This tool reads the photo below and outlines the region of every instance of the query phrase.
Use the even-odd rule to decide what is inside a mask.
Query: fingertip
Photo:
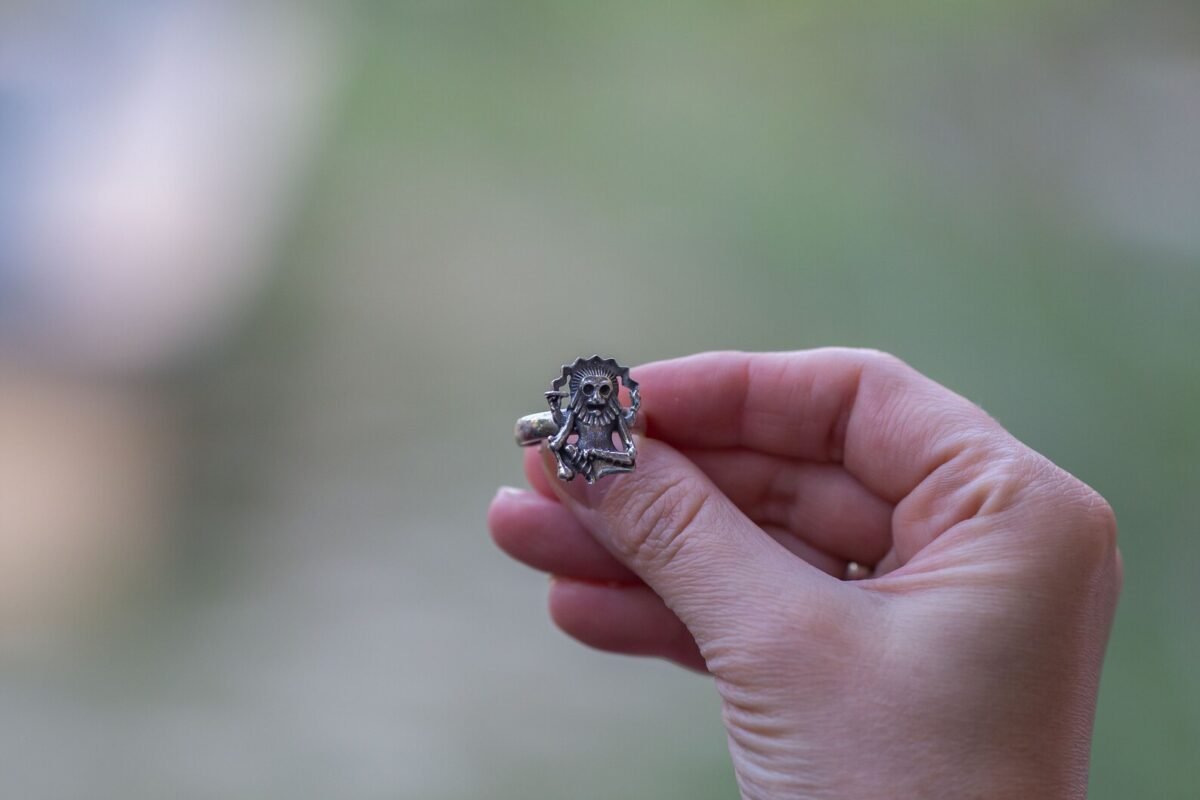
[[[543,497],[552,498],[556,497],[551,480],[547,473],[545,463],[545,446],[541,445],[537,447],[529,447],[524,454],[523,465],[526,477],[532,489]]]
[[[490,528],[497,521],[503,519],[516,508],[523,504],[530,492],[510,486],[500,486],[489,503],[487,514],[487,519]]]
[[[487,525],[493,539],[505,552],[510,552],[510,545],[514,537],[527,528],[532,518],[541,512],[540,505],[550,502],[531,491],[502,485],[497,491],[490,503],[487,512]]]
[[[528,490],[506,485],[501,485],[497,490],[492,499],[492,505],[510,501],[519,501],[525,496],[529,494]]]

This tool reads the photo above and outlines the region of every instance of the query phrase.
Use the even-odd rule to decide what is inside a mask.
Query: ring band
[[[516,423],[514,430],[514,435],[517,445],[524,447],[533,446],[557,434],[560,426],[554,421],[552,413],[547,411],[523,416]]]
[[[870,567],[856,562],[852,561],[847,563],[844,575],[844,580],[850,581],[861,580],[872,577],[873,571]]]

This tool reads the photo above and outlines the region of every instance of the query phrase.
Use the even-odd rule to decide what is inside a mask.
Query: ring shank
[[[559,426],[554,420],[552,413],[548,411],[522,416],[515,424],[514,435],[517,444],[523,447],[536,445],[541,441],[552,437],[559,432]]]

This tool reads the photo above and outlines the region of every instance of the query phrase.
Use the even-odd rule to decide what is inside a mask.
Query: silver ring
[[[873,573],[872,568],[857,562],[852,561],[847,563],[844,575],[844,580],[850,581],[867,579],[871,577]]]
[[[594,355],[563,366],[560,375],[552,381],[550,390],[544,393],[551,410],[520,417],[513,432],[518,445],[529,446],[544,442],[556,458],[558,478],[568,482],[580,474],[589,484],[606,475],[634,471],[637,451],[633,435],[638,419],[640,396],[638,383],[630,377],[629,370],[613,360]],[[621,403],[622,388],[628,393],[628,406]]]

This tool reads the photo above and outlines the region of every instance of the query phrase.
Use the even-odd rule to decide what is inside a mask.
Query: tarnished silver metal
[[[633,471],[638,451],[632,435],[640,406],[639,386],[629,375],[629,370],[612,360],[597,355],[562,366],[562,371],[545,394],[551,411],[525,416],[518,420],[514,432],[517,443],[522,446],[534,445],[544,441],[556,458],[558,478],[570,482],[578,473],[590,484],[607,474]],[[619,399],[622,386],[628,390],[629,405],[624,407]]]
[[[847,563],[844,575],[844,579],[848,581],[861,580],[871,577],[873,572],[871,568],[857,562],[852,561]]]
[[[530,446],[538,444],[542,441],[550,438],[558,432],[560,426],[554,420],[552,412],[547,411],[521,417],[516,423],[514,434],[517,444],[521,446]]]

